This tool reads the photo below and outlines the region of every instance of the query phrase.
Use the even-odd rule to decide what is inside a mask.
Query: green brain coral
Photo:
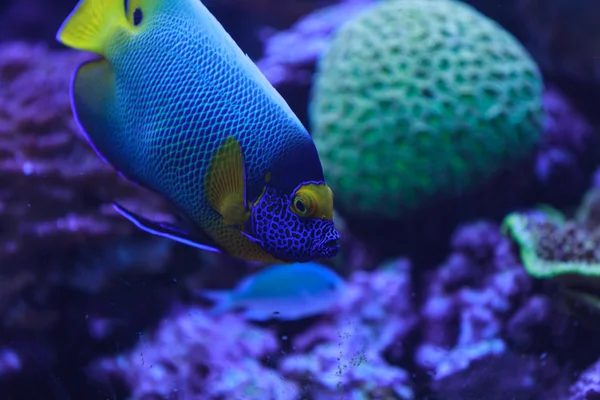
[[[531,152],[541,136],[542,105],[541,98],[543,85],[538,68],[520,44],[497,24],[464,4],[449,0],[387,0],[376,3],[336,31],[328,49],[318,62],[309,113],[313,137],[321,156],[326,177],[336,196],[336,208],[363,216],[397,218],[438,197],[457,195],[478,185]]]

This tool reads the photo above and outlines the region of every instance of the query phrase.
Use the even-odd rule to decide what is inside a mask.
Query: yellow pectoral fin
[[[250,215],[250,211],[245,207],[238,202],[232,195],[224,201],[223,205],[219,211],[222,216],[224,224],[230,226],[238,226],[242,224],[247,221]]]
[[[237,140],[233,136],[229,136],[216,152],[211,160],[206,177],[206,190],[207,198],[210,204],[222,217],[225,224],[232,226],[238,226],[246,222],[249,216],[249,211],[246,203],[245,172],[245,168],[243,156],[241,148]]]
[[[122,0],[81,0],[72,12],[63,23],[56,36],[57,40],[67,46],[80,50],[88,51],[103,55],[107,44],[117,29],[127,27],[127,22],[124,10],[124,4]]]

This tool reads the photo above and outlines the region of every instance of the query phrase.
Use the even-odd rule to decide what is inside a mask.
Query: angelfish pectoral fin
[[[237,140],[233,136],[229,136],[212,157],[206,177],[206,194],[211,207],[221,215],[226,225],[239,228],[242,224],[248,220],[250,213],[246,201],[246,176],[244,159],[241,148]]]
[[[113,203],[114,209],[123,216],[139,228],[151,234],[163,237],[194,247],[207,251],[222,253],[222,251],[214,244],[212,240],[200,232],[189,233],[187,230],[172,224],[165,222],[155,222],[134,213],[126,209],[117,203]]]

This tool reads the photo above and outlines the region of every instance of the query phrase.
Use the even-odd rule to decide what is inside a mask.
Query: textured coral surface
[[[495,23],[463,4],[446,0],[436,1],[401,0],[387,1],[374,5],[340,28],[319,64],[310,112],[313,137],[321,154],[328,181],[338,197],[337,207],[344,210],[382,217],[397,217],[436,197],[460,194],[491,177],[506,166],[528,154],[539,141],[541,129],[541,103],[542,85],[537,67],[518,42]]]

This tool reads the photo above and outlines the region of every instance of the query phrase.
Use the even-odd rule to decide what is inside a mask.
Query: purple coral
[[[397,260],[381,267],[379,271],[371,273],[357,271],[350,278],[347,292],[337,308],[322,322],[295,338],[293,342],[295,353],[282,360],[280,369],[284,375],[296,379],[309,379],[312,392],[316,399],[328,399],[335,395],[350,398],[413,399],[413,392],[408,373],[400,368],[389,364],[384,357],[398,362],[404,354],[403,342],[416,326],[417,318],[412,305],[412,288],[409,263],[404,260]]]
[[[312,79],[312,75],[316,61],[328,45],[330,37],[337,28],[367,7],[374,0],[348,0],[318,10],[304,17],[289,29],[285,31],[277,32],[270,29],[264,29],[261,35],[264,46],[264,57],[257,62],[258,67],[274,86],[289,84],[308,87]]]
[[[453,252],[444,264],[429,276],[425,291],[427,298],[422,309],[424,320],[424,344],[420,351],[419,364],[426,369],[433,368],[437,369],[436,374],[446,375],[446,363],[452,359],[451,354],[444,350],[458,346],[455,350],[461,347],[480,346],[482,342],[490,341],[489,351],[494,352],[501,351],[504,346],[503,342],[498,342],[498,336],[502,328],[502,317],[512,310],[513,303],[530,289],[530,279],[510,249],[510,241],[501,235],[497,226],[491,223],[480,222],[473,225],[463,227],[457,230],[452,241]],[[458,323],[460,328],[457,332],[451,327]],[[430,358],[439,353],[439,357]]]
[[[99,360],[90,367],[90,372],[100,381],[116,377],[130,387],[134,399],[152,395],[164,398],[249,399],[296,399],[301,387],[315,399],[329,399],[332,395],[345,394],[352,396],[381,396],[386,399],[413,399],[413,394],[409,374],[401,368],[390,365],[389,360],[397,362],[405,356],[403,342],[416,326],[417,319],[412,303],[412,290],[409,263],[398,259],[374,273],[359,271],[352,275],[346,292],[335,310],[306,332],[293,339],[293,353],[278,360],[279,343],[272,330],[255,327],[234,313],[218,316],[211,315],[203,309],[193,308],[177,311],[173,316],[165,318],[149,339],[140,341],[135,349],[116,357]],[[313,384],[306,382],[307,375]]]
[[[427,279],[425,290],[426,300],[422,308],[423,322],[423,342],[417,350],[416,357],[417,364],[432,375],[434,388],[442,390],[458,380],[471,379],[464,395],[474,387],[484,387],[468,377],[483,365],[498,362],[506,368],[517,368],[518,364],[498,361],[510,356],[511,352],[506,341],[507,337],[513,341],[529,339],[528,331],[534,327],[546,324],[552,315],[548,310],[549,302],[544,296],[529,298],[532,282],[511,248],[511,244],[495,224],[488,222],[480,222],[458,228],[452,240],[453,252],[446,262],[433,272]],[[512,390],[522,393],[529,393],[536,388],[529,379],[511,382]],[[554,367],[551,360],[538,367],[544,370]],[[523,322],[525,316],[535,314],[537,318]],[[531,372],[532,376],[542,372],[534,368]],[[480,375],[479,380],[490,379]]]
[[[130,388],[134,399],[151,398],[217,399],[294,400],[297,393],[296,385],[281,378],[277,371],[263,365],[260,359],[266,359],[278,350],[278,341],[271,331],[252,326],[236,315],[231,314],[218,317],[209,316],[203,309],[189,308],[164,319],[150,339],[141,339],[136,348],[115,358],[107,358],[99,361],[90,368],[91,373],[100,381],[114,377],[122,381]]]
[[[600,360],[591,366],[581,374],[576,382],[570,388],[571,395],[568,400],[596,400],[600,399]]]
[[[582,179],[587,159],[594,156],[590,154],[590,150],[595,146],[594,142],[597,141],[594,128],[574,106],[570,100],[559,89],[552,85],[547,85],[543,98],[543,104],[545,112],[543,142],[536,159],[535,170],[538,181],[553,187],[561,186],[563,193],[568,187],[584,187],[586,183]]]

